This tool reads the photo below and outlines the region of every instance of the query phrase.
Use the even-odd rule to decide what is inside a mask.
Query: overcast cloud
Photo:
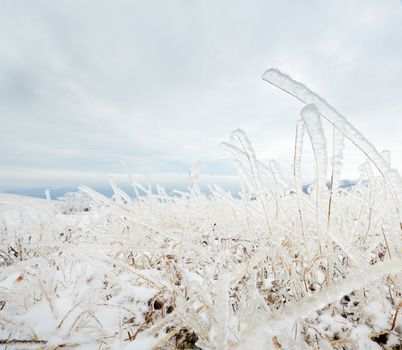
[[[402,169],[402,6],[400,0],[284,1],[209,1],[205,0],[157,1],[2,1],[0,5],[0,191],[18,188],[57,186],[73,186],[79,183],[91,185],[104,182],[108,174],[117,177],[125,172],[122,162],[134,173],[150,172],[158,181],[173,184],[184,180],[191,165],[200,159],[205,165],[202,170],[212,182],[217,175],[226,181],[233,172],[229,156],[218,146],[236,128],[244,128],[252,141],[259,157],[281,161],[285,170],[291,166],[294,132],[301,104],[263,81],[260,76],[267,68],[278,67],[320,94],[339,110],[381,150],[391,149],[395,168]],[[363,158],[349,148],[344,177],[355,177],[353,169]]]

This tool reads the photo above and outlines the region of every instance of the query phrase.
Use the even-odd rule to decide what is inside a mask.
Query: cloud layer
[[[400,1],[265,1],[117,1],[94,1],[3,1],[0,16],[0,142],[1,149],[0,190],[23,187],[43,186],[43,178],[52,183],[72,185],[79,181],[94,183],[108,174],[123,173],[122,160],[132,172],[141,173],[145,169],[163,180],[163,174],[186,174],[191,165],[201,159],[205,164],[203,171],[213,175],[233,175],[228,155],[218,147],[219,142],[228,138],[232,130],[240,127],[248,133],[259,156],[264,159],[274,158],[291,167],[294,128],[302,105],[262,81],[261,74],[269,67],[278,67],[318,92],[337,108],[379,148],[393,151],[393,164],[402,170],[400,132],[402,125],[402,7]],[[345,177],[356,175],[351,166],[364,159],[351,149],[347,154]]]

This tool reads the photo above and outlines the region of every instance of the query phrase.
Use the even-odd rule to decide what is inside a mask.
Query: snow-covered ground
[[[240,129],[234,132],[230,143],[224,143],[223,147],[235,155],[243,189],[239,199],[213,185],[209,196],[202,194],[197,183],[197,167],[189,172],[189,191],[173,197],[166,194],[162,188],[143,186],[133,179],[133,186],[139,196],[131,199],[113,183],[114,196],[109,198],[86,187],[60,200],[44,200],[0,194],[0,346],[10,349],[346,349],[401,349],[402,312],[401,181],[399,174],[390,167],[387,153],[380,154],[357,130],[309,90],[277,71],[269,71],[264,78],[310,105],[303,109],[295,146],[294,179],[284,179],[277,163],[263,164],[257,160],[247,136]],[[360,168],[361,176],[356,185],[346,188],[339,187],[345,135],[369,158]],[[316,158],[316,180],[306,193],[302,191],[300,175],[304,130],[311,140]],[[335,138],[329,143],[322,132],[320,115],[336,126]]]

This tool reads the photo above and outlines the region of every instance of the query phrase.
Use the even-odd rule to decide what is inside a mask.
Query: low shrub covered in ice
[[[113,183],[114,195],[111,199],[84,186],[79,193],[66,195],[62,201],[36,201],[2,196],[0,210],[0,345],[20,349],[36,348],[57,349],[271,349],[400,349],[402,325],[402,288],[401,225],[402,183],[398,172],[391,168],[387,153],[381,153],[348,121],[325,101],[303,85],[272,68],[264,74],[264,79],[305,103],[296,132],[292,181],[286,179],[275,161],[264,163],[258,160],[247,136],[242,130],[234,130],[230,142],[222,142],[222,147],[234,154],[243,189],[237,198],[215,186],[210,187],[211,194],[207,196],[197,186],[197,166],[190,173],[190,189],[176,197],[168,196],[159,186],[154,194],[133,180],[135,190],[141,189],[145,194],[132,199]],[[350,140],[368,159],[359,169],[361,175],[355,186],[342,187],[340,177],[345,139]],[[315,181],[305,193],[300,175],[304,142],[310,139],[316,162]],[[328,121],[334,130],[329,143],[321,125]]]

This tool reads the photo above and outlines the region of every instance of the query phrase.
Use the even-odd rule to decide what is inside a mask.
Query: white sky
[[[247,132],[260,159],[278,159],[286,172],[291,166],[295,125],[302,105],[262,80],[261,75],[269,67],[278,67],[317,92],[346,116],[379,150],[388,149],[392,151],[394,166],[402,170],[402,6],[400,0],[278,1],[191,0],[171,1],[99,1],[9,1],[1,0],[0,25],[0,189],[75,185],[81,183],[92,185],[105,182],[108,174],[117,177],[125,172],[121,160],[134,173],[150,172],[159,182],[172,183],[184,180],[191,165],[200,159],[204,164],[202,171],[213,182],[215,177],[234,174],[229,155],[218,144],[228,139],[232,130],[242,128]],[[355,167],[365,159],[349,148],[343,177],[356,177]],[[306,163],[306,176],[314,165]]]

